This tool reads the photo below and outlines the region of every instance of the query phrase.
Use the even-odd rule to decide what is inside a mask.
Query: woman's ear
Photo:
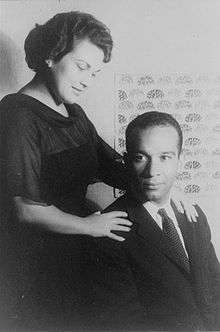
[[[47,59],[48,60],[45,60],[46,63],[49,69],[50,68],[52,67],[52,60],[51,59]]]

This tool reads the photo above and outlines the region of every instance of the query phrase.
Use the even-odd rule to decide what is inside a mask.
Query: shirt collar
[[[158,214],[158,210],[162,208],[164,208],[165,209],[168,216],[174,221],[176,221],[176,218],[173,210],[170,203],[170,198],[166,203],[160,206],[158,206],[153,203],[149,201],[148,201],[143,204],[144,208],[148,211],[153,218],[158,224],[161,228],[160,222],[161,224],[161,218]]]

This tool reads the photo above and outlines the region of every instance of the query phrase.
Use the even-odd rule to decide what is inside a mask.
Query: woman
[[[87,186],[98,179],[118,188],[126,188],[125,173],[119,155],[102,140],[80,106],[76,103],[78,96],[87,89],[106,63],[110,61],[113,42],[108,28],[91,15],[79,12],[70,12],[56,15],[43,25],[38,25],[30,32],[25,41],[26,60],[29,67],[36,72],[34,78],[17,93],[6,96],[0,103],[1,124],[2,196],[2,214],[4,237],[4,248],[8,248],[6,257],[7,261],[7,283],[18,295],[9,296],[6,314],[15,317],[29,315],[39,323],[40,318],[45,307],[49,308],[43,322],[60,308],[59,302],[61,297],[69,304],[73,297],[74,290],[64,290],[64,285],[71,284],[73,273],[73,260],[65,260],[72,255],[72,234],[86,234],[94,237],[107,236],[120,242],[125,239],[111,231],[129,231],[131,224],[123,211],[100,214],[94,213],[87,207],[85,198]],[[19,306],[25,308],[21,314],[14,313]],[[9,275],[16,275],[16,284],[14,276],[10,279]],[[39,308],[33,312],[33,307]],[[19,298],[15,304],[15,298]]]

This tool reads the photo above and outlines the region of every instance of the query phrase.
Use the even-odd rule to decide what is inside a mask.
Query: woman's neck
[[[42,103],[46,105],[62,115],[66,117],[68,117],[68,113],[63,103],[61,103],[57,104],[51,94],[45,82],[40,76],[36,75],[35,75],[33,79],[17,92],[28,95],[38,100]]]

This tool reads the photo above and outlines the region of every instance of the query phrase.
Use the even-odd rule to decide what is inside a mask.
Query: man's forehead
[[[154,125],[156,126],[151,126],[144,128],[134,128],[130,135],[129,136],[127,141],[128,145],[128,149],[133,149],[131,150],[137,149],[144,145],[149,147],[152,145],[157,145],[160,149],[161,147],[161,151],[164,149],[168,151],[175,151],[177,148],[179,138],[176,129],[172,126],[164,126]]]
[[[170,125],[153,125],[145,128],[138,128],[138,127],[133,129],[129,136],[132,136],[128,138],[135,143],[136,139],[138,141],[140,141],[140,139],[145,137],[146,136],[151,134],[157,136],[162,136],[162,138],[164,134],[169,135],[176,135],[178,139],[178,134],[177,129]]]

